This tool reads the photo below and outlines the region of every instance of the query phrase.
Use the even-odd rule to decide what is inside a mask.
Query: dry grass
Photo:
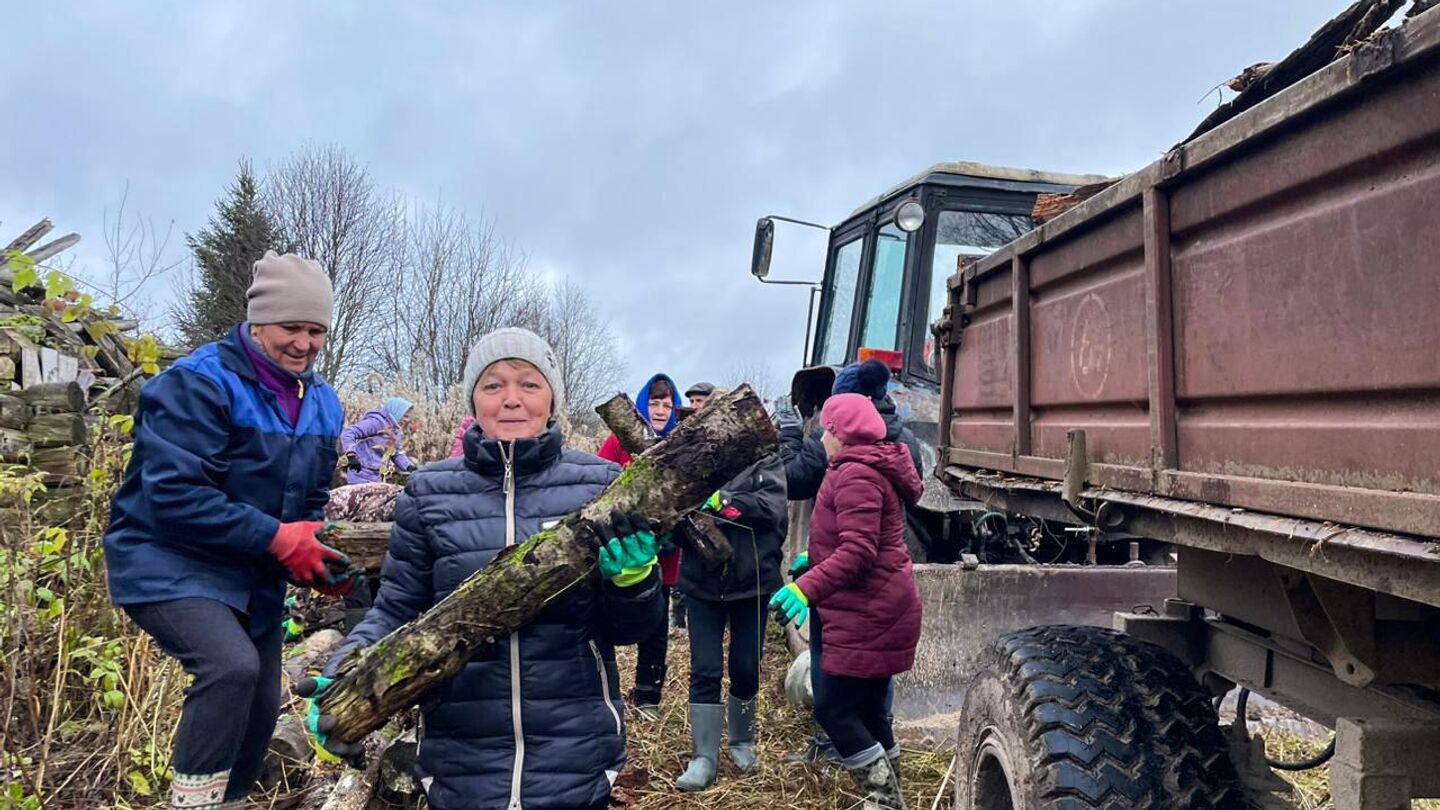
[[[1329,772],[1328,766],[1301,772],[1276,772],[1293,785],[1293,793],[1288,798],[1299,810],[1330,810],[1335,807],[1330,796],[1328,780]],[[1258,732],[1265,740],[1267,757],[1273,760],[1294,762],[1313,757],[1324,748],[1324,743],[1301,739],[1279,730],[1263,730]],[[1410,806],[1416,810],[1440,810],[1440,800],[1413,800]]]
[[[686,718],[688,666],[688,644],[685,638],[672,636],[669,657],[670,668],[659,720],[645,720],[631,711],[628,721],[629,765],[619,784],[615,797],[636,810],[761,810],[846,810],[859,798],[849,777],[842,771],[786,763],[786,755],[807,745],[811,732],[809,713],[783,704],[782,681],[789,662],[780,634],[772,632],[767,640],[757,725],[757,749],[761,765],[756,774],[740,775],[722,751],[719,778],[710,790],[696,794],[682,793],[674,787],[674,780],[684,771],[691,743]],[[906,748],[901,764],[906,797],[912,810],[930,810],[951,762],[952,750],[919,750]],[[622,680],[628,688],[633,685],[634,648],[625,648],[619,652]],[[937,807],[950,808],[948,788]]]

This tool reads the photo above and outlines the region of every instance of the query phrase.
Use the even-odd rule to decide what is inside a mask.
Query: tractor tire
[[[982,655],[980,671],[971,682],[964,701],[959,728],[954,807],[958,810],[1071,810],[1153,808],[1246,808],[1247,804],[1210,699],[1179,660],[1164,648],[1098,627],[1043,626],[1003,635]]]

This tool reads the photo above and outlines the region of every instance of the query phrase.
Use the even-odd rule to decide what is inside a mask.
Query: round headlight
[[[923,224],[925,217],[925,211],[922,205],[913,199],[901,204],[896,210],[894,217],[894,224],[904,232],[909,233],[917,231]]]

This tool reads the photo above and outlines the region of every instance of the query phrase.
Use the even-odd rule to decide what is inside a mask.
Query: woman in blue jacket
[[[612,532],[621,536],[600,549],[600,582],[571,589],[549,606],[534,623],[495,644],[470,662],[442,691],[437,704],[425,709],[417,766],[432,810],[580,809],[606,807],[612,783],[624,764],[624,723],[614,645],[635,643],[664,625],[664,607],[656,558],[657,541],[645,526],[629,527],[618,521]],[[564,387],[553,351],[541,338],[523,329],[506,328],[482,337],[470,351],[464,381],[477,422],[464,433],[464,454],[415,471],[397,503],[395,523],[375,605],[326,668],[333,676],[351,650],[372,644],[434,605],[500,552],[585,505],[619,475],[616,464],[568,448],[553,416],[562,409]],[[316,733],[332,722],[320,715],[312,720]],[[349,753],[345,746],[324,740],[335,753]]]
[[[254,281],[247,293],[249,319],[220,341],[200,347],[142,387],[132,457],[113,505],[104,543],[111,598],[192,676],[174,743],[172,808],[240,808],[258,777],[280,706],[281,622],[286,580],[343,596],[351,587],[343,555],[316,539],[337,457],[336,440],[344,417],[336,393],[312,369],[331,322],[331,282],[317,262],[269,251],[254,266]]]

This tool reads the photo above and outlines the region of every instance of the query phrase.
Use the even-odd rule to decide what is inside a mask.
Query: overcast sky
[[[6,239],[45,215],[86,238],[76,254],[83,266],[103,257],[102,214],[128,183],[130,208],[176,228],[171,250],[183,257],[183,234],[202,227],[244,155],[261,169],[307,141],[342,144],[383,184],[494,217],[500,234],[529,251],[536,272],[571,275],[589,289],[620,335],[630,390],[656,369],[670,372],[681,383],[722,376],[738,361],[767,362],[776,380],[787,380],[798,363],[805,322],[805,289],[761,286],[746,274],[755,218],[773,212],[833,224],[868,198],[939,160],[963,160],[1064,171],[1116,174],[1142,167],[1187,133],[1216,102],[1207,92],[1253,62],[1280,59],[1345,4],[1342,0],[1190,0],[709,3],[630,2],[66,2],[13,4],[0,57],[0,235]],[[774,277],[819,277],[824,239],[797,228],[779,231]]]

